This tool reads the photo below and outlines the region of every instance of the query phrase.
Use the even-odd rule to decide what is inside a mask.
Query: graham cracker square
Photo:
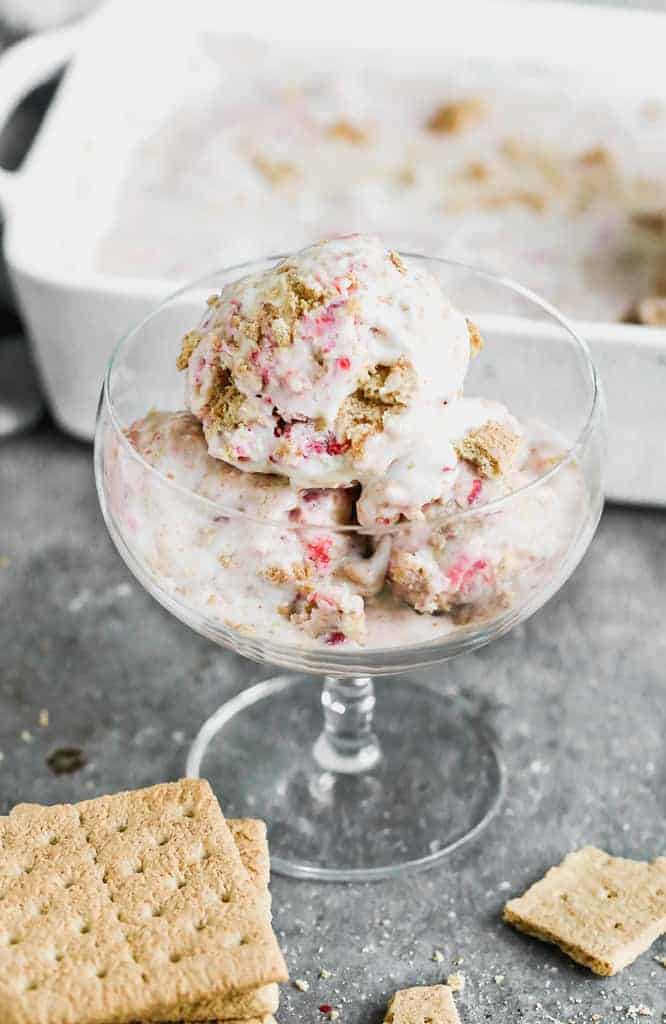
[[[535,884],[522,896],[507,903],[504,909],[504,920],[523,932],[556,945],[571,958],[600,975],[613,975],[632,962],[666,931],[666,856],[649,863],[613,857],[592,846],[568,854],[561,864],[549,870],[543,879]]]
[[[414,987],[397,991],[389,1004],[385,1018],[385,1024],[461,1024],[450,988],[444,985]]]
[[[268,897],[250,881],[231,833],[208,784],[200,780],[185,780],[80,803],[50,807],[18,805],[0,825],[0,1020],[5,1024],[117,1024],[138,1020],[176,1019],[196,1003],[256,989],[287,978],[286,968],[270,924]]]
[[[202,1001],[188,1008],[178,1024],[190,1021],[229,1021],[245,1020],[250,1024],[260,1021],[264,1024],[271,1024],[273,1014],[277,1011],[279,1003],[279,990],[277,984],[271,984],[257,989],[223,998]],[[239,852],[241,861],[252,883],[260,893],[267,894],[270,875],[270,858],[265,823],[255,819],[226,819]]]

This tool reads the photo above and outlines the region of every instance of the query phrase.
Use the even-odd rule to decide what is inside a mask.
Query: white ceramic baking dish
[[[9,271],[55,418],[67,431],[88,440],[92,435],[98,390],[105,363],[115,341],[163,295],[174,289],[174,282],[102,275],[69,259],[71,211],[102,224],[108,215],[110,189],[122,171],[110,151],[99,178],[91,182],[77,172],[81,147],[126,131],[140,136],[143,124],[125,111],[114,120],[114,108],[107,95],[103,124],[94,124],[101,100],[86,94],[92,71],[112,92],[114,78],[123,73],[123,32],[145,40],[147,57],[142,91],[150,88],[150,62],[168,58],[169,46],[177,42],[177,19],[170,21],[170,7],[154,0],[114,0],[84,25],[30,39],[7,52],[0,61],[0,127],[21,98],[77,55],[20,173],[0,172],[0,202],[6,220],[5,251]],[[482,60],[530,61],[588,77],[593,54],[594,74],[618,80],[618,69],[626,68],[626,86],[641,96],[666,98],[662,46],[666,31],[666,16],[652,13],[576,7],[564,4],[464,2],[434,5],[426,0],[414,0],[407,6],[378,4],[337,0],[335,18],[325,18],[326,43],[394,52],[409,51]],[[590,343],[606,389],[610,422],[608,495],[615,500],[666,505],[666,460],[663,456],[663,439],[666,435],[666,329],[586,322],[578,327]],[[220,25],[229,33],[248,33],[292,44],[321,43],[322,32],[301,2],[284,5],[248,0],[242,5],[221,5],[213,0],[191,0],[187,7],[190,17]],[[169,103],[173,98],[159,95],[154,102]]]

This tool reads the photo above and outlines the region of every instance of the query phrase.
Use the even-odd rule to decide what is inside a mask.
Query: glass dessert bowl
[[[220,707],[202,727],[188,755],[187,774],[208,777],[229,814],[261,816],[269,825],[273,869],[296,876],[336,880],[379,878],[433,863],[479,832],[498,806],[504,784],[501,761],[492,737],[447,698],[431,673],[426,683],[416,671],[486,645],[538,610],[568,579],[593,537],[602,509],[603,409],[597,378],[584,342],[551,307],[514,283],[450,261],[405,255],[410,273],[434,279],[456,308],[467,312],[472,349],[485,339],[484,351],[471,361],[464,390],[484,398],[463,398],[461,385],[449,400],[414,400],[412,446],[365,482],[330,477],[330,466],[352,458],[353,444],[332,433],[311,433],[305,417],[284,421],[272,396],[267,402],[269,461],[257,470],[255,449],[238,443],[238,421],[229,417],[240,401],[233,375],[212,366],[219,353],[224,293],[247,275],[269,275],[282,266],[277,257],[214,273],[170,297],[119,343],[108,369],[99,408],[95,454],[96,479],[105,522],[123,558],[144,587],[168,610],[200,634],[251,659],[280,665],[289,672],[250,687]],[[390,434],[390,422],[407,423],[404,407],[388,408],[385,371],[361,415],[365,430],[380,401],[380,439]],[[314,453],[318,478],[311,482],[300,465],[291,483],[279,461],[284,441],[299,436],[298,456]],[[355,358],[334,353],[336,381]],[[344,331],[316,313],[338,343]],[[212,452],[230,427],[234,446]],[[188,371],[188,412],[178,365]],[[381,683],[376,710],[374,676],[398,677]],[[208,311],[197,332],[191,331],[208,299]],[[434,473],[446,479],[433,499]],[[406,273],[400,256],[389,254],[400,274]],[[196,402],[213,379],[217,391]]]

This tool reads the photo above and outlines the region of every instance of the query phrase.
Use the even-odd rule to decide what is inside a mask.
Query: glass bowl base
[[[334,750],[324,729],[321,686],[315,677],[289,674],[258,683],[223,705],[202,727],[188,754],[187,775],[208,778],[228,817],[260,817],[268,824],[272,869],[281,874],[318,880],[357,881],[387,878],[406,871],[429,867],[478,834],[497,810],[503,793],[503,767],[491,738],[450,699],[410,675],[380,680],[376,711],[372,683],[366,679],[372,728],[350,754],[337,742]]]

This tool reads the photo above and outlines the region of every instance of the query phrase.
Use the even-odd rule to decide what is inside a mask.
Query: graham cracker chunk
[[[286,968],[271,927],[267,895],[258,891],[243,866],[234,839],[208,783],[200,780],[186,780],[67,806],[18,805],[0,824],[0,937],[0,1020],[5,1024],[103,1024],[114,1021],[181,1019],[195,1004],[241,993],[287,979]]]
[[[474,322],[467,318],[466,320],[469,338],[471,355],[475,357],[483,350],[485,342],[479,329]]]
[[[666,931],[666,857],[661,857],[650,863],[612,857],[593,847],[586,847],[568,855],[560,865],[553,868],[521,897],[507,902],[504,911],[504,920],[520,930],[557,946],[570,957],[600,975],[613,975],[632,962]]]
[[[486,104],[479,97],[470,97],[453,102],[441,104],[433,111],[426,123],[427,130],[434,133],[458,133],[471,126],[485,117],[487,110]]]
[[[483,477],[496,477],[507,473],[515,464],[520,454],[522,446],[521,438],[504,424],[494,421],[489,421],[483,425],[470,431],[453,445],[460,458],[473,463]]]
[[[397,991],[389,1004],[385,1019],[385,1024],[461,1024],[450,988],[444,985],[436,985],[427,987],[416,987]]]

